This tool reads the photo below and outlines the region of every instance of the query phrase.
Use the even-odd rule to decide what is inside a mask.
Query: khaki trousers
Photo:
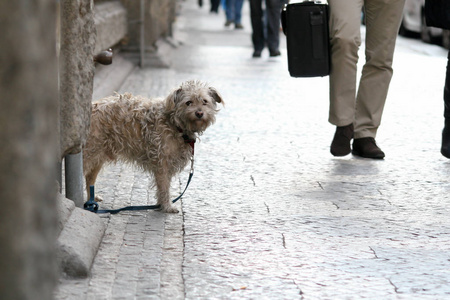
[[[330,34],[332,62],[330,77],[330,101],[329,122],[337,126],[345,126],[353,123],[355,129],[354,138],[375,137],[380,124],[390,82],[393,74],[392,65],[396,39],[401,21],[404,4],[405,0],[328,0],[330,11]],[[366,28],[365,51],[366,61],[363,67],[358,89],[356,91],[357,81],[358,50],[361,44],[360,28],[361,24],[361,11],[364,4],[366,15]]]

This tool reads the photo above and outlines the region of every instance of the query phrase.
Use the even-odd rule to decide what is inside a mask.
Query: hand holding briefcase
[[[330,59],[328,17],[328,4],[324,1],[317,0],[315,1],[306,1],[286,4],[282,12],[282,27],[287,39],[288,65],[289,72],[292,77],[312,77],[329,75],[330,71]]]

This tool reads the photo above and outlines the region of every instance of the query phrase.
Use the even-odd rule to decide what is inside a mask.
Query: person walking
[[[446,0],[426,0],[425,5],[424,14],[425,12],[426,22],[427,26],[430,26],[450,30],[450,1]],[[443,97],[444,101],[444,128],[442,132],[441,154],[446,158],[450,158],[450,51],[449,49],[447,61],[446,76],[444,86],[444,93]]]
[[[390,83],[393,73],[392,65],[396,39],[401,21],[405,0],[328,0],[330,12],[330,24],[329,22],[331,51],[330,94],[329,122],[337,127],[330,149],[331,154],[335,156],[345,156],[351,152],[357,156],[376,159],[383,159],[386,155],[378,146],[375,140],[376,134],[381,122],[382,115]],[[358,51],[361,44],[361,13],[363,6],[365,10],[366,31],[365,50],[366,61],[363,67],[358,89],[356,88],[357,76]],[[352,149],[350,144],[353,138]]]
[[[262,5],[262,0],[250,0],[250,8],[252,31],[252,41],[254,50],[253,55],[254,58],[261,57],[262,50],[267,46],[271,57],[278,56],[281,54],[279,50],[279,40],[280,22],[281,8],[282,0],[265,0],[266,9],[265,14]]]
[[[235,29],[243,29],[243,26],[241,21],[243,2],[243,0],[227,0],[225,1],[226,11],[226,21],[225,26],[227,27],[234,23],[235,27]]]
[[[446,158],[450,158],[450,49],[448,55],[446,71],[446,75],[444,89],[444,128],[442,132],[441,154]],[[449,26],[450,24],[450,18],[449,20]]]

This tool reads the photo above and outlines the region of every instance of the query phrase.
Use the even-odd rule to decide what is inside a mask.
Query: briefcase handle
[[[309,0],[290,0],[289,3],[284,5],[281,12],[281,21],[283,33],[286,35],[287,33],[287,18],[286,14],[287,6],[291,4],[300,3],[306,3],[310,2],[315,4],[319,4],[328,5],[328,1],[326,0],[317,0],[313,1]]]
[[[328,1],[326,0],[289,0],[289,3],[284,5],[299,3],[312,2],[316,4],[328,4]]]

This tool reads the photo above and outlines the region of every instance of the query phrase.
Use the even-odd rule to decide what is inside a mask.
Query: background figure
[[[262,6],[262,0],[250,0],[250,7],[252,30],[252,39],[254,50],[253,57],[261,57],[261,53],[265,46],[267,46],[269,50],[270,56],[280,56],[279,45],[280,17],[281,14],[282,0],[265,0],[266,10],[265,15]],[[266,22],[263,21],[266,17]]]
[[[221,0],[210,0],[211,7],[210,12],[218,13],[218,11],[220,4]]]
[[[442,133],[442,137],[441,154],[446,157],[450,159],[450,51],[449,49],[448,58],[446,76],[444,90],[444,113],[445,123],[444,128]]]
[[[226,5],[226,20],[227,18],[225,25],[227,27],[234,23],[235,25],[235,29],[243,29],[243,27],[241,21],[241,14],[244,0],[227,0],[225,1]]]
[[[377,145],[375,141],[377,130],[380,124],[389,86],[393,72],[392,65],[396,39],[401,21],[404,4],[405,0],[329,0],[330,16],[331,68],[330,79],[330,99],[329,122],[337,126],[330,151],[334,156],[344,156],[351,152],[355,155],[368,158],[382,159],[385,155]],[[366,56],[358,89],[356,88],[358,53],[361,42],[360,30],[361,22],[361,9],[365,6],[366,26],[365,52]],[[352,150],[349,143],[354,138]]]
[[[424,12],[427,26],[430,26],[450,30],[450,1],[446,0],[426,0]],[[444,88],[444,113],[445,123],[444,128],[442,132],[442,136],[441,153],[444,157],[450,158],[450,50],[448,54],[446,77]]]

